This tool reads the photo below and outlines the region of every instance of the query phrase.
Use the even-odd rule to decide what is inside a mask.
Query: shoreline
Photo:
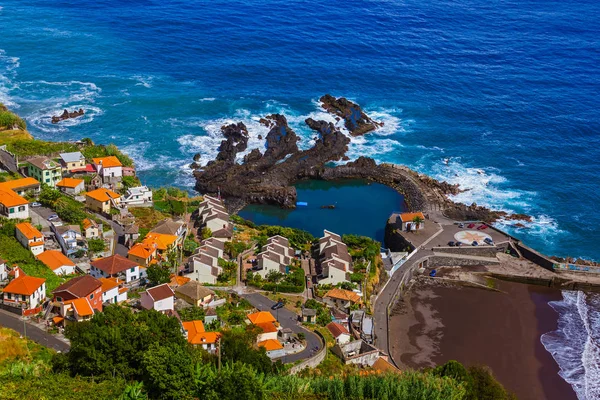
[[[416,368],[429,367],[454,359],[466,365],[483,364],[489,366],[497,379],[520,399],[577,400],[572,387],[558,375],[559,369],[558,364],[546,350],[540,340],[541,335],[557,329],[558,319],[556,313],[547,302],[563,298],[559,290],[510,282],[498,282],[498,287],[502,292],[474,288],[418,284],[411,289],[390,316],[390,332],[394,332],[395,339],[390,343],[392,356],[404,367]]]

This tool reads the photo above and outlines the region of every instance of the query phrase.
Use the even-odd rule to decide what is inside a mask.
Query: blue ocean
[[[324,1],[146,0],[42,1],[0,0],[0,100],[26,119],[32,134],[47,140],[68,140],[89,137],[100,143],[116,143],[135,159],[141,179],[148,185],[175,185],[192,188],[194,183],[188,166],[194,153],[200,152],[204,164],[216,155],[222,124],[242,120],[251,130],[250,148],[264,146],[258,136],[267,132],[257,121],[266,113],[283,112],[308,148],[312,134],[303,124],[305,117],[331,118],[321,110],[317,99],[325,93],[352,98],[386,126],[371,134],[352,140],[349,153],[352,159],[364,154],[378,160],[400,163],[467,189],[454,200],[533,215],[534,221],[518,228],[508,223],[500,225],[544,253],[600,260],[600,118],[600,2],[596,1],[372,0]],[[85,108],[85,117],[52,126],[50,117],[66,109]]]

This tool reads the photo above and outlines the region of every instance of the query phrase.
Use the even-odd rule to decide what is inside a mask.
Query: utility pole
[[[221,338],[217,339],[218,347],[218,370],[220,373],[221,369],[221,349],[222,345],[221,342]]]

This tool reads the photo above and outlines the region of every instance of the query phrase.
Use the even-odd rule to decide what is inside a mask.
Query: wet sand
[[[396,362],[405,367],[418,368],[437,365],[453,359],[468,365],[483,364],[489,366],[498,380],[521,400],[555,399],[559,400],[577,400],[574,391],[558,374],[558,365],[540,342],[541,334],[557,329],[557,315],[547,302],[563,298],[558,290],[538,286],[498,281],[498,287],[503,293],[473,288],[463,288],[422,286],[415,289],[409,299],[405,299],[399,315],[393,315],[390,321],[391,352]]]

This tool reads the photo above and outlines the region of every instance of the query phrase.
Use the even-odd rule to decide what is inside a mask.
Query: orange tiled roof
[[[84,229],[88,229],[90,227],[97,227],[97,223],[94,221],[88,218],[85,218],[82,223]]]
[[[44,284],[46,280],[43,278],[34,277],[25,275],[23,275],[13,280],[4,288],[4,292],[7,293],[25,295],[32,295],[40,286]]]
[[[76,266],[69,258],[62,254],[62,252],[55,250],[47,250],[37,256],[38,261],[39,260],[47,266],[54,271],[55,270],[63,266]]]
[[[41,232],[36,228],[32,225],[30,223],[24,222],[25,223],[20,223],[15,226],[17,230],[19,230],[27,239],[32,240],[38,238],[40,239],[44,237],[43,236]]]
[[[270,333],[277,332],[277,328],[275,326],[273,322],[262,322],[264,323],[260,323],[254,324],[259,327],[263,330],[264,333]]]
[[[154,248],[144,243],[137,243],[128,251],[128,255],[131,255],[145,259],[149,258],[154,252]]]
[[[93,158],[93,163],[96,165],[102,164],[102,166],[106,168],[117,167],[121,167],[122,165],[118,158],[114,156],[107,156],[109,157],[105,157]]]
[[[357,303],[361,301],[361,299],[359,295],[351,291],[335,288],[330,290],[323,296],[325,297],[329,297],[343,300],[352,301],[353,303]]]
[[[401,221],[404,222],[412,222],[414,218],[418,216],[419,217],[423,220],[425,220],[424,214],[421,212],[416,212],[414,213],[404,213],[400,214]]]
[[[101,289],[103,293],[116,287],[120,285],[121,281],[120,282],[118,278],[99,278],[102,284],[102,289]]]
[[[0,184],[1,188],[14,190],[14,189],[27,187],[29,186],[40,185],[40,182],[35,179],[30,177],[26,177],[26,178],[17,179],[1,183]]]
[[[86,196],[101,202],[104,202],[109,201],[112,197],[112,199],[116,199],[121,197],[120,195],[108,189],[101,188],[86,193]]]
[[[202,321],[196,320],[194,321],[188,321],[182,323],[184,328],[188,333],[188,342],[192,344],[214,344],[221,337],[221,333],[217,332],[206,332]]]
[[[190,281],[191,281],[191,278],[177,275],[171,274],[170,279],[170,285],[173,286],[181,286]]]
[[[74,188],[84,182],[84,180],[80,179],[71,178],[65,177],[67,178],[64,178],[56,184],[57,186],[61,187]]]
[[[21,205],[28,204],[28,201],[10,189],[6,188],[0,187],[0,204],[2,204],[6,207],[13,207]]]
[[[269,339],[258,343],[257,344],[259,347],[263,347],[268,351],[278,350],[283,349],[283,345],[277,340],[273,339]]]
[[[174,235],[162,234],[153,232],[149,232],[146,236],[142,242],[144,244],[151,247],[155,247],[159,250],[163,251],[168,249],[178,238],[178,237]]]
[[[252,324],[258,324],[271,322],[271,323],[276,321],[276,320],[270,312],[264,311],[254,313],[250,314],[246,317],[250,320]]]
[[[80,316],[89,316],[94,314],[94,311],[89,302],[87,298],[83,297],[82,298],[78,298],[73,300],[65,301],[64,304],[72,304],[75,309]]]

